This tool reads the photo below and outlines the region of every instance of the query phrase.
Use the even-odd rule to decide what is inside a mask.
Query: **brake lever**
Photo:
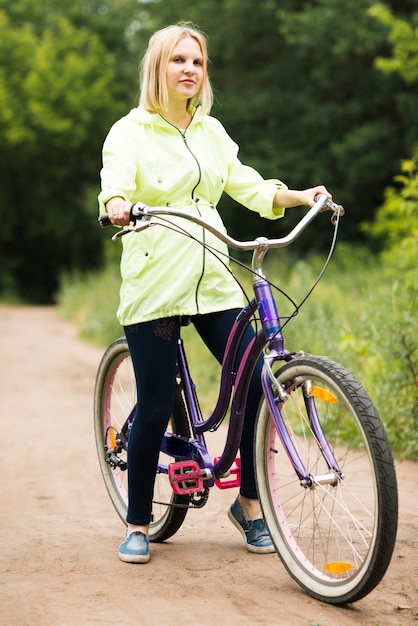
[[[112,236],[112,240],[115,241],[120,238],[129,233],[134,232],[139,232],[146,229],[151,226],[155,226],[156,224],[155,222],[145,221],[140,221],[138,220],[134,226],[127,226],[120,230]]]
[[[337,204],[328,198],[320,212],[324,212],[328,210],[333,211],[333,213],[331,217],[331,221],[334,226],[338,219],[344,215],[345,211],[342,205]],[[316,201],[320,196],[318,193],[314,200]]]
[[[328,200],[327,205],[329,208],[329,210],[333,211],[333,213],[331,217],[331,221],[333,225],[335,225],[339,219],[341,217],[345,214],[345,210],[342,205],[337,204],[332,201]]]

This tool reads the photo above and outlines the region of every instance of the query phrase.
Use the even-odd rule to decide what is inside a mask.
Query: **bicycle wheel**
[[[344,367],[324,357],[304,356],[285,364],[274,376],[288,395],[285,401],[277,400],[285,426],[312,481],[311,486],[302,486],[283,447],[265,401],[261,402],[256,424],[255,441],[256,476],[265,521],[279,556],[290,575],[308,594],[324,602],[341,605],[359,600],[376,587],[388,568],[395,544],[398,514],[397,484],[393,460],[386,434],[375,408],[363,387]],[[322,430],[342,473],[341,477],[329,480],[330,472],[311,427],[312,408],[310,402],[314,403]]]
[[[100,468],[108,494],[118,514],[125,524],[128,500],[127,479],[128,474],[127,463],[127,446],[126,439],[129,433],[127,422],[129,415],[133,417],[136,401],[136,388],[134,372],[126,339],[122,338],[113,342],[104,353],[96,375],[94,410],[94,423],[96,444]],[[157,472],[156,477],[149,537],[150,541],[161,542],[173,535],[181,526],[187,513],[189,501],[187,496],[174,494],[166,472]],[[177,389],[173,412],[169,425],[170,432],[188,437],[189,433],[187,417],[179,389]],[[172,461],[171,457],[160,458],[161,467]]]

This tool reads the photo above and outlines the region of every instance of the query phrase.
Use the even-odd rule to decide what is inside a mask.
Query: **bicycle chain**
[[[203,491],[196,494],[189,494],[189,504],[184,504],[169,502],[165,502],[161,501],[153,500],[153,503],[173,508],[201,508],[207,503],[209,496],[209,488],[206,487]]]

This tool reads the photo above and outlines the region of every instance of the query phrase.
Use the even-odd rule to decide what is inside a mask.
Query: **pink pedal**
[[[226,489],[240,486],[240,459],[238,456],[231,467],[227,476],[216,479],[215,483],[219,489]],[[214,460],[213,465],[217,463],[220,457],[216,457]],[[235,478],[228,479],[230,475],[234,475]]]
[[[196,461],[187,460],[169,464],[168,469],[168,474],[171,486],[174,492],[179,495],[186,495],[200,492],[204,490],[204,487],[201,469]]]

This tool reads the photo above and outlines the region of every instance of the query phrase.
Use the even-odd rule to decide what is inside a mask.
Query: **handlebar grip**
[[[144,215],[148,207],[149,206],[143,203],[139,202],[132,205],[130,214],[131,216],[131,221],[134,221]],[[108,214],[104,214],[99,216],[98,220],[101,228],[106,228],[112,225],[111,221]]]
[[[112,224],[108,215],[109,214],[103,214],[98,217],[99,225],[100,223],[101,228],[106,228],[112,225]]]

